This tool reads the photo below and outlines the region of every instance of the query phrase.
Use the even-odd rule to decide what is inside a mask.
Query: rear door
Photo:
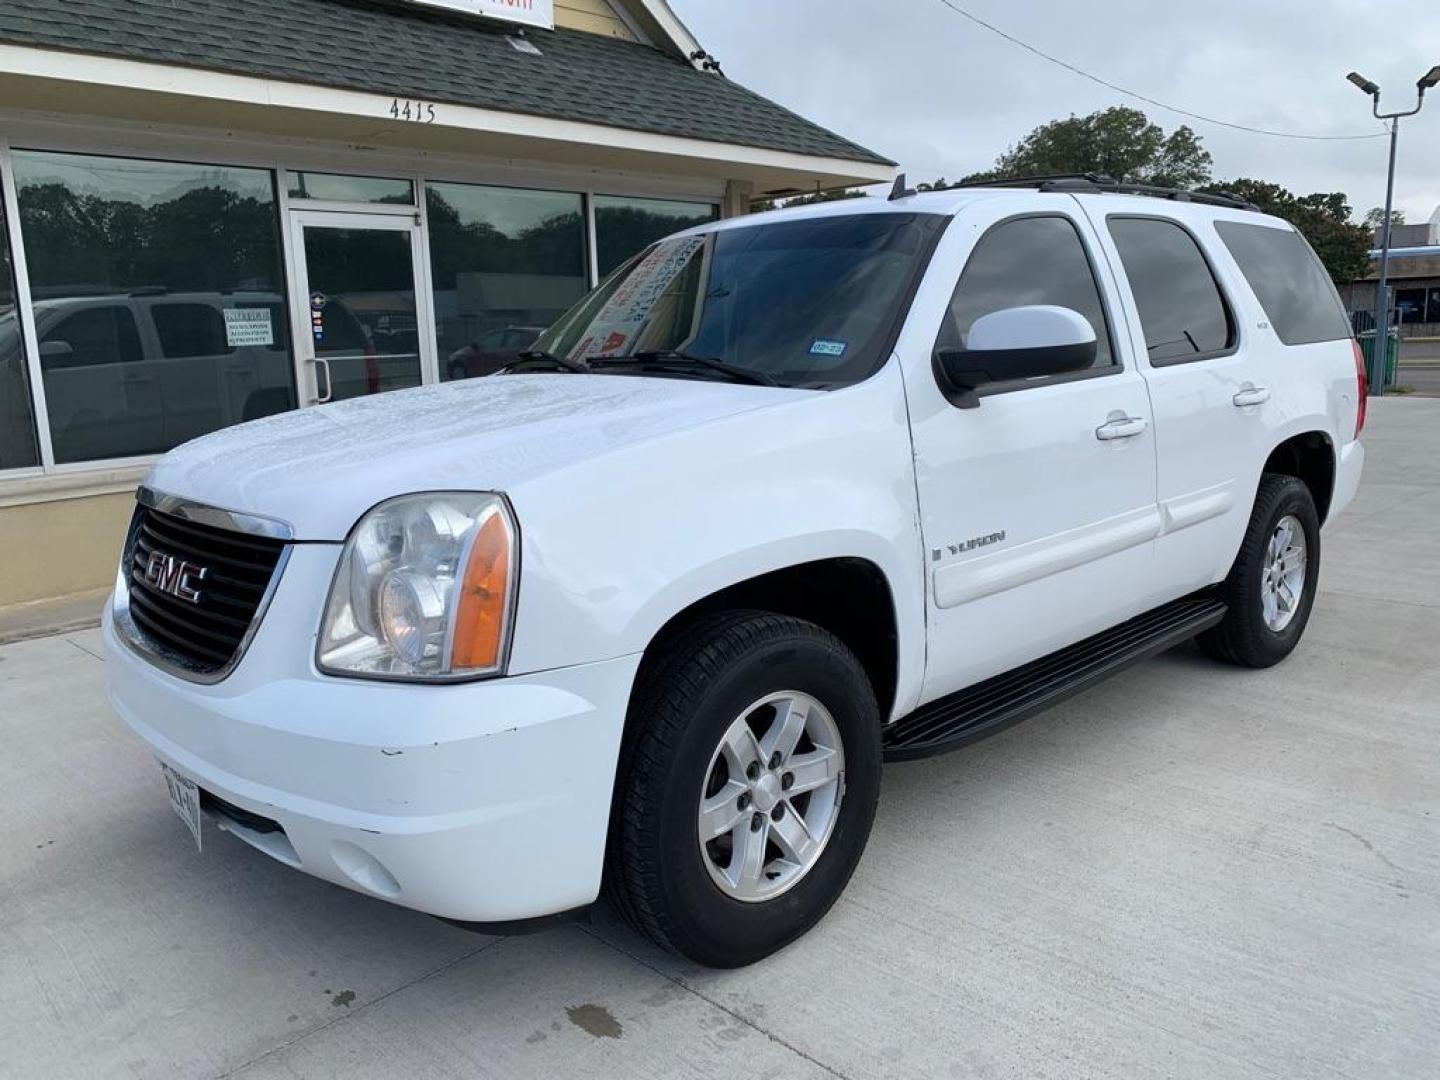
[[[924,699],[934,698],[1069,644],[1137,613],[1148,587],[1152,540],[1156,533],[1154,440],[1145,383],[1128,354],[1111,281],[1090,226],[1072,199],[1016,196],[975,205],[952,225],[936,256],[910,323],[929,321],[914,338],[909,323],[902,338],[928,574],[929,646]],[[1077,311],[1091,322],[1098,341],[1096,364],[1085,372],[985,386],[978,408],[956,409],[939,393],[930,362],[934,349],[961,346],[974,320],[996,310],[1030,304],[1056,304]],[[949,301],[936,323],[932,281],[936,274],[948,276]]]
[[[1210,584],[1227,574],[1248,521],[1261,466],[1268,455],[1271,423],[1276,405],[1265,349],[1237,319],[1239,285],[1225,276],[1232,271],[1209,253],[1218,243],[1208,212],[1156,214],[1153,199],[1126,201],[1133,209],[1108,209],[1115,201],[1106,196],[1085,202],[1109,258],[1119,272],[1119,287],[1129,314],[1130,347],[1141,357],[1152,404],[1157,456],[1157,499],[1164,529],[1156,545],[1157,603]]]
[[[161,382],[164,407],[164,434],[167,445],[174,446],[219,428],[223,423],[219,390],[219,365],[227,352],[224,326],[217,302],[188,295],[185,299],[163,299],[147,302],[142,310],[148,311],[158,346],[158,354],[148,359],[146,365]]]

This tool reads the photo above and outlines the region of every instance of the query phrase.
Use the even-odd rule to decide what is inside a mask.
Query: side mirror
[[[68,342],[63,340],[49,340],[41,343],[39,347],[39,353],[42,359],[52,359],[59,360],[71,358],[74,352],[72,345]]]
[[[974,408],[980,404],[976,390],[987,384],[1062,374],[1086,369],[1094,364],[1097,348],[1096,332],[1086,317],[1069,308],[1050,305],[1028,305],[999,310],[980,317],[971,325],[965,348],[937,350],[934,360],[935,371],[948,399],[959,408]]]

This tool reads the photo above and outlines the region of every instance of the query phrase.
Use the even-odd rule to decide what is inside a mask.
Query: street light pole
[[[1436,65],[1417,81],[1417,102],[1410,110],[1380,113],[1381,87],[1355,72],[1348,73],[1347,80],[1372,98],[1372,112],[1377,119],[1389,121],[1390,133],[1386,193],[1382,226],[1375,308],[1375,336],[1372,354],[1372,377],[1369,388],[1371,395],[1380,396],[1384,394],[1388,365],[1390,308],[1388,296],[1388,268],[1391,239],[1393,196],[1397,152],[1399,119],[1417,114],[1421,109],[1426,91],[1440,83],[1440,65]]]

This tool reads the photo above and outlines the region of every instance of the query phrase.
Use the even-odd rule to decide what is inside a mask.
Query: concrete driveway
[[[1372,405],[1369,472],[1358,503],[1325,533],[1323,589],[1302,649],[1278,669],[1257,673],[1221,668],[1181,648],[994,739],[948,757],[888,768],[874,838],[850,889],[818,930],[774,958],[741,972],[705,972],[658,952],[601,912],[593,923],[523,938],[487,939],[299,875],[212,828],[201,857],[170,810],[153,760],[106,711],[95,631],[0,648],[0,1075],[8,1077],[497,1077],[1117,1077],[1431,1078],[1440,1075],[1440,411],[1439,400],[1388,399]]]

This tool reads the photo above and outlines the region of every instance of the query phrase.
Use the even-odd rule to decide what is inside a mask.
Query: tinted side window
[[[972,324],[981,316],[1007,308],[1030,305],[1058,305],[1077,311],[1091,323],[1097,338],[1096,368],[1114,364],[1108,323],[1090,261],[1076,228],[1066,217],[1050,216],[1018,219],[998,224],[983,236],[974,249],[956,286],[937,346],[941,348],[963,347]]]
[[[1292,229],[1217,220],[1215,227],[1260,303],[1278,337],[1289,346],[1351,337],[1350,325],[1332,281],[1305,239]]]
[[[1224,351],[1234,343],[1234,325],[1212,273],[1195,239],[1178,224],[1156,219],[1109,217],[1108,224],[1134,295],[1151,363],[1180,362]]]
[[[1109,217],[1110,232],[1130,282],[1151,363],[1178,363],[1224,352],[1236,342],[1236,332],[1227,307],[1198,243],[1181,226],[1148,217]]]
[[[46,371],[66,368],[85,367],[117,363],[126,364],[143,360],[141,343],[130,309],[117,306],[87,308],[64,318],[41,339],[42,366]]]
[[[227,344],[223,320],[219,311],[208,305],[188,303],[156,304],[151,310],[162,353],[167,358],[185,358],[224,355],[233,351]]]

